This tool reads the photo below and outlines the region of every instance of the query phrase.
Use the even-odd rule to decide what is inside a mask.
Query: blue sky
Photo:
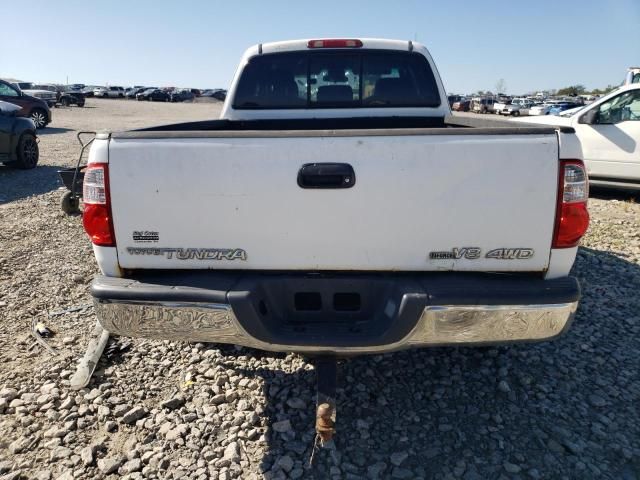
[[[40,82],[69,83],[203,87],[228,87],[243,50],[252,44],[286,39],[336,37],[371,37],[416,39],[430,48],[448,92],[459,93],[493,89],[500,78],[504,78],[508,93],[521,93],[582,83],[591,89],[621,82],[628,66],[640,64],[640,0],[472,1],[433,1],[369,0],[365,2],[324,0],[312,2],[238,0],[233,2],[174,0],[170,1],[74,1],[31,0],[5,4],[0,19],[0,76]]]

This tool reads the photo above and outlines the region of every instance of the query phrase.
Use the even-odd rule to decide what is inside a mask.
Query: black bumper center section
[[[322,346],[366,346],[393,343],[407,335],[416,324],[427,302],[427,295],[419,284],[410,280],[381,276],[300,276],[270,276],[260,277],[250,276],[239,281],[227,295],[235,315],[250,335],[264,342]]]

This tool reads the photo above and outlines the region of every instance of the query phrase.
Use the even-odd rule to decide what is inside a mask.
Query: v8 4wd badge
[[[463,247],[459,248],[455,247],[449,251],[433,251],[429,253],[429,258],[434,260],[455,259],[459,259],[464,258],[472,260],[480,258],[481,253],[481,249],[476,247]]]
[[[433,251],[429,253],[429,259],[434,260],[457,260],[461,259],[476,260],[482,257],[482,252],[481,248],[475,247],[456,247],[446,251]],[[525,260],[534,257],[534,249],[528,248],[507,248],[503,247],[490,250],[484,255],[484,258],[498,259],[503,260]]]
[[[534,250],[529,248],[499,248],[488,251],[485,257],[488,258],[499,259],[503,260],[524,259],[528,259],[532,258],[534,254]]]

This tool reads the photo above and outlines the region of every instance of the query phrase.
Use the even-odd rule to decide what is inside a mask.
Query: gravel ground
[[[181,478],[204,479],[300,478],[365,479],[388,478],[539,479],[640,479],[640,317],[640,206],[627,194],[597,191],[591,201],[592,225],[573,269],[583,286],[583,299],[576,319],[568,334],[554,342],[505,348],[443,348],[352,359],[341,366],[336,449],[319,451],[313,467],[309,467],[314,417],[314,373],[311,364],[298,355],[277,355],[231,346],[177,343],[113,338],[88,389],[73,393],[67,386],[95,322],[87,286],[97,269],[79,217],[66,217],[58,206],[61,195],[55,170],[75,163],[78,152],[76,130],[122,129],[183,120],[215,118],[220,104],[158,104],[108,100],[88,100],[86,108],[55,109],[53,124],[40,135],[41,165],[34,171],[0,170],[0,479]],[[56,353],[54,357],[34,341],[29,332],[33,320],[44,322],[56,334],[47,340]]]

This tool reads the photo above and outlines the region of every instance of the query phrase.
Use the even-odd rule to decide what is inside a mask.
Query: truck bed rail
[[[564,133],[573,133],[573,128],[542,125],[531,125],[490,119],[455,116],[447,117],[378,117],[356,118],[260,120],[250,121],[212,120],[165,125],[136,130],[111,133],[112,138],[127,139],[158,138],[254,138],[317,137],[436,135],[529,135],[552,134],[559,130]]]

